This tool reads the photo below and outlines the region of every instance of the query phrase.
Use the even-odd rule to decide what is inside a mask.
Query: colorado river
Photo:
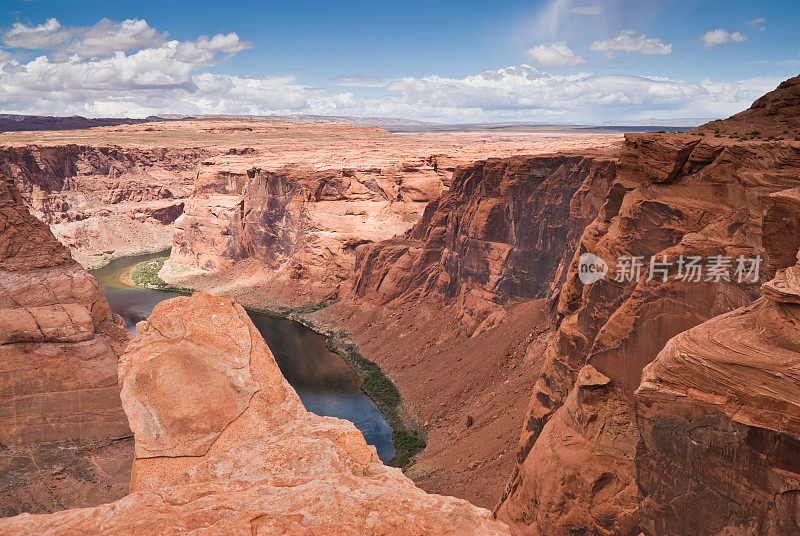
[[[341,357],[327,349],[325,337],[298,323],[284,318],[248,311],[249,316],[266,341],[287,381],[293,386],[307,409],[319,415],[339,417],[351,421],[363,434],[368,443],[375,446],[381,459],[385,462],[393,456],[392,429],[374,402],[360,389],[359,379]],[[112,310],[124,319],[129,329],[134,333],[136,322],[147,319],[158,302],[181,295],[176,292],[144,289],[127,284],[127,275],[135,264],[161,257],[164,253],[123,258],[111,262],[107,265],[91,272],[98,280]]]

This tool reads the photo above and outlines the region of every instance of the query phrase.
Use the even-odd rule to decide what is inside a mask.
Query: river
[[[360,388],[359,378],[340,356],[328,350],[325,337],[297,322],[280,317],[249,311],[249,316],[267,343],[285,377],[298,393],[307,410],[323,416],[332,416],[350,420],[362,432],[367,442],[376,447],[379,456],[385,463],[395,454],[391,436],[392,429],[374,402]],[[135,334],[135,323],[147,319],[158,302],[181,295],[176,292],[145,289],[129,285],[126,276],[136,264],[164,256],[160,253],[117,259],[102,267],[91,272],[98,280],[112,310],[123,318],[128,328]]]

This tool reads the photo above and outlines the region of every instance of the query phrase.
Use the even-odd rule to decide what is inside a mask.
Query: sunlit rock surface
[[[385,467],[351,422],[307,413],[297,395],[283,377],[271,353],[244,310],[229,298],[197,293],[191,297],[179,297],[159,304],[148,321],[139,324],[138,334],[122,359],[119,373],[123,403],[135,435],[137,447],[130,495],[112,504],[39,516],[23,515],[0,521],[2,534],[186,534],[354,534],[416,535],[509,534],[507,526],[493,519],[491,513],[456,498],[425,494],[396,468]]]
[[[96,280],[71,258],[69,250],[56,240],[46,225],[31,215],[11,180],[0,177],[0,515],[12,515],[22,512],[48,512],[70,507],[95,505],[121,497],[128,486],[132,453],[131,433],[120,402],[117,384],[117,361],[130,337],[122,321],[111,312]]]

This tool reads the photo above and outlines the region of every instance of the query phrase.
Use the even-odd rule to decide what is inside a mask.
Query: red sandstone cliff
[[[9,535],[44,533],[55,535],[89,534],[231,534],[422,535],[509,535],[507,527],[492,518],[491,513],[460,499],[423,493],[398,469],[385,466],[351,422],[307,413],[295,392],[283,378],[271,353],[244,310],[229,298],[198,293],[159,303],[122,358],[119,375],[123,402],[135,435],[137,449],[130,495],[112,504],[39,516],[20,516],[0,521],[0,532]]]
[[[276,290],[275,297],[284,303],[314,303],[337,295],[341,282],[352,274],[355,245],[402,233],[419,218],[426,202],[438,197],[444,188],[444,170],[439,174],[429,162],[404,163],[392,162],[373,163],[367,168],[315,169],[306,165],[272,168],[251,154],[223,157],[203,162],[198,173],[193,194],[175,225],[171,262],[215,272],[256,265],[266,271],[264,276]]]
[[[677,261],[681,255],[748,257],[762,254],[762,213],[766,197],[773,193],[799,184],[800,143],[787,141],[745,140],[710,136],[704,126],[705,136],[684,134],[627,134],[618,169],[617,179],[595,221],[584,232],[558,302],[558,328],[546,352],[541,376],[536,383],[521,437],[518,462],[497,513],[517,531],[526,534],[638,534],[640,530],[634,460],[639,434],[636,424],[633,394],[639,385],[643,368],[652,361],[671,337],[726,311],[748,304],[761,293],[757,283],[719,280],[686,282],[677,278]],[[619,256],[664,257],[673,265],[665,282],[659,276],[650,281],[613,281]],[[578,278],[577,257],[587,251],[608,260],[610,277],[586,286]],[[771,111],[796,110],[796,84],[783,85],[774,93],[758,100],[753,109],[760,110],[764,102]],[[783,115],[766,120],[782,121]]]
[[[646,369],[636,393],[636,417],[641,439],[636,454],[636,480],[640,495],[639,513],[641,526],[647,536],[669,535],[682,536],[729,534],[785,535],[800,534],[800,260],[789,264],[776,260],[777,277],[764,284],[764,296],[750,305],[712,319],[672,338]],[[800,219],[800,187],[776,195],[766,206],[764,237],[768,236],[768,226],[780,219],[796,227]],[[784,259],[792,244],[764,244],[769,259]],[[791,205],[791,216],[785,211]]]
[[[71,258],[69,250],[59,243],[45,225],[30,214],[12,181],[2,178],[0,182],[0,514],[5,516],[25,512],[48,512],[71,507],[94,505],[121,497],[128,486],[132,453],[131,433],[121,406],[117,385],[117,360],[130,336],[119,318],[113,315],[95,279]]]
[[[518,402],[527,398],[541,364],[540,356],[551,331],[547,304],[563,278],[584,225],[594,218],[614,177],[615,157],[613,151],[601,152],[588,147],[583,155],[521,156],[480,161],[456,169],[450,189],[440,199],[429,204],[421,221],[403,236],[357,247],[353,291],[338,303],[314,314],[312,319],[333,329],[344,328],[351,332],[364,353],[389,373],[428,432],[428,446],[406,472],[424,489],[434,492],[452,492],[486,508],[495,504],[513,464],[520,420],[526,408]]]
[[[502,305],[511,301],[548,297],[563,281],[577,241],[585,225],[594,218],[615,174],[615,162],[610,157],[558,156],[520,157],[482,161],[456,169],[450,191],[426,207],[423,218],[402,238],[361,246],[357,249],[356,272],[353,290],[357,300],[384,306],[396,301],[415,302],[431,301],[439,308],[455,303],[463,315],[467,331],[484,330],[499,322],[504,316]]]
[[[112,145],[83,145],[69,143],[56,145],[31,144],[14,146],[0,146],[0,173],[12,178],[34,215],[49,225],[61,242],[70,247],[76,259],[87,265],[96,265],[107,257],[163,249],[170,246],[172,235],[171,223],[182,213],[184,203],[191,191],[192,180],[197,164],[206,152],[199,149],[156,148],[150,147],[123,147]]]
[[[380,129],[338,124],[284,124],[262,123],[252,128],[260,134],[200,163],[193,194],[176,223],[172,255],[160,276],[174,284],[232,294],[263,305],[308,305],[345,294],[352,282],[358,245],[376,243],[407,232],[422,216],[426,204],[436,199],[449,187],[454,168],[481,158],[552,150],[552,146],[610,148],[618,141],[612,136],[591,136],[553,141],[526,135],[497,136],[489,132],[415,135],[411,136],[391,134]]]

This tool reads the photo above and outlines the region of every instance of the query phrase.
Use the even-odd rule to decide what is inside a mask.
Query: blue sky
[[[783,79],[800,73],[800,2],[784,1],[593,0],[505,1],[357,1],[165,2],[4,0],[0,12],[0,112],[98,116],[143,116],[155,113],[297,113],[392,116],[446,122],[497,121],[549,121],[573,123],[621,122],[651,118],[724,117],[739,110]]]

